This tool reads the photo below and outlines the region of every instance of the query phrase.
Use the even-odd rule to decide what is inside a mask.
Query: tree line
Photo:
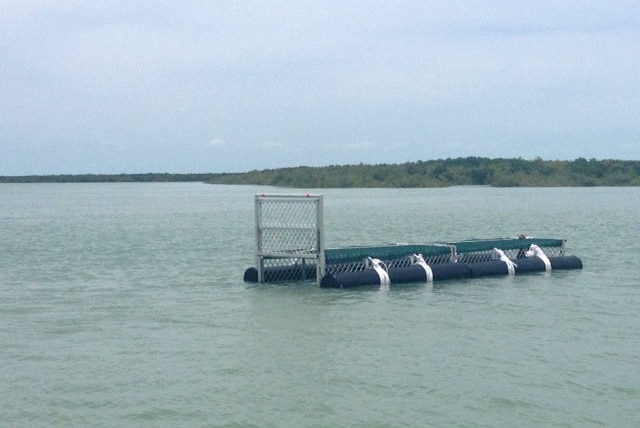
[[[288,168],[257,170],[245,173],[216,174],[207,182],[217,184],[247,184],[302,188],[408,188],[441,187],[460,185],[484,185],[498,187],[576,187],[599,186],[640,186],[640,161],[600,160],[579,158],[572,161],[544,160],[537,158],[533,160],[471,157],[390,164],[368,165],[335,165],[320,167],[310,167],[304,166]]]
[[[302,166],[287,168],[256,170],[239,173],[181,174],[160,173],[103,175],[99,174],[9,176],[0,176],[0,183],[33,183],[54,182],[65,183],[116,182],[204,182],[214,184],[232,184],[263,185],[298,188],[371,188],[375,187],[404,188],[442,187],[460,185],[483,185],[499,187],[562,187],[611,186],[640,186],[640,161],[602,160],[578,158],[572,161],[512,158],[508,159],[498,158],[464,157],[390,164],[366,165],[334,165],[319,167]]]

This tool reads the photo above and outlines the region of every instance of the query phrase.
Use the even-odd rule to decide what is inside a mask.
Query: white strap
[[[368,260],[374,270],[375,270],[379,277],[381,286],[387,287],[390,285],[390,281],[386,266],[382,261],[378,259],[374,259],[369,257]]]
[[[432,270],[428,264],[426,262],[421,254],[415,255],[415,253],[412,257],[412,260],[413,264],[421,266],[424,270],[426,275],[426,282],[428,283],[433,282],[433,274]]]
[[[508,273],[510,275],[515,275],[515,269],[517,266],[504,252],[503,250],[494,247],[494,251],[499,255],[499,259],[507,265]]]
[[[529,251],[526,252],[526,256],[529,257],[535,256],[539,258],[544,262],[546,271],[551,271],[552,267],[550,261],[544,252],[540,247],[535,244],[531,244]]]

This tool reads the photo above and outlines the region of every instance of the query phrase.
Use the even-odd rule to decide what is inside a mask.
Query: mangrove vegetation
[[[183,174],[162,173],[101,175],[97,174],[61,175],[0,176],[0,182],[8,183],[75,182],[202,182],[214,184],[230,184],[259,185],[298,188],[416,188],[464,185],[482,185],[498,187],[561,187],[610,186],[640,186],[640,161],[616,160],[602,160],[578,158],[572,161],[512,158],[508,159],[498,158],[464,157],[390,164],[367,165],[363,164],[314,167],[304,166],[285,168],[257,170],[239,173]]]
[[[223,184],[249,184],[299,188],[408,188],[441,187],[461,185],[483,185],[499,187],[574,187],[597,186],[640,186],[640,161],[604,160],[588,160],[581,158],[571,161],[546,161],[538,158],[534,160],[514,159],[494,159],[475,157],[462,158],[409,162],[398,164],[360,165],[336,165],[321,167],[301,167],[259,170],[243,173],[216,174],[209,179],[208,183]]]

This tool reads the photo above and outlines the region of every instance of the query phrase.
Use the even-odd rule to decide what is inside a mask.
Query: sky
[[[295,166],[398,163],[470,156],[555,160],[582,158],[640,160],[640,3],[636,1],[488,1],[304,1],[174,1],[0,0],[0,175],[236,172]]]

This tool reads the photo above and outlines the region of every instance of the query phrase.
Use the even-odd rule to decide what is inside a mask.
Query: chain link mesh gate
[[[258,282],[285,281],[312,279],[320,280],[324,274],[325,267],[323,221],[323,195],[307,195],[303,196],[289,195],[269,195],[257,194],[255,199],[256,267],[258,271]]]

